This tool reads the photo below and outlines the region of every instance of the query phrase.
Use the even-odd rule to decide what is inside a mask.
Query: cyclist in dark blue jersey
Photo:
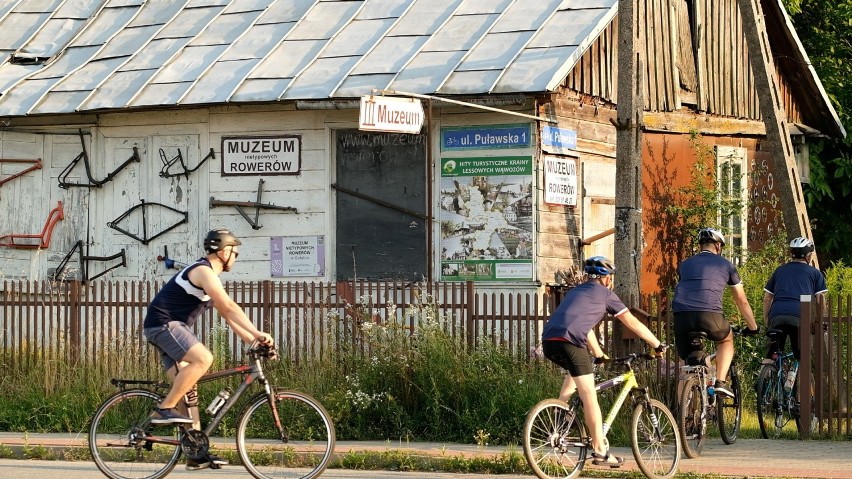
[[[225,228],[209,231],[204,241],[206,255],[173,276],[156,295],[149,305],[143,326],[145,338],[160,350],[162,365],[174,380],[170,391],[151,415],[151,423],[156,424],[192,424],[199,428],[197,410],[194,419],[175,409],[185,396],[187,405],[193,409],[197,404],[196,382],[212,366],[213,356],[204,344],[200,342],[191,329],[197,318],[209,308],[212,304],[234,332],[247,343],[258,341],[271,346],[275,343],[270,335],[257,329],[239,306],[226,292],[219,277],[220,273],[230,271],[239,254],[240,240]],[[187,460],[187,469],[194,470],[210,467],[216,468],[228,462],[211,454],[206,461]]]
[[[764,319],[768,328],[776,329],[782,332],[778,337],[770,337],[765,363],[773,364],[772,353],[782,350],[786,341],[786,337],[790,336],[791,348],[796,360],[800,359],[799,337],[800,303],[800,295],[820,295],[828,291],[824,275],[808,263],[815,249],[814,243],[807,238],[799,237],[792,240],[789,246],[791,260],[775,270],[764,288]]]
[[[734,355],[733,334],[730,325],[723,315],[722,298],[725,288],[730,286],[735,304],[749,328],[744,334],[755,334],[759,331],[751,307],[747,299],[737,268],[729,261],[720,255],[725,243],[723,235],[717,229],[705,228],[698,233],[699,253],[683,261],[678,268],[679,280],[675,289],[672,307],[674,322],[675,345],[680,358],[693,365],[703,362],[705,355],[701,341],[689,337],[690,332],[703,331],[708,338],[716,343],[716,361],[717,379],[715,386],[716,394],[725,394],[733,398],[733,394],[725,381]]]
[[[596,364],[608,358],[601,349],[593,328],[609,313],[617,318],[627,327],[648,343],[653,350],[661,354],[666,348],[648,328],[636,318],[613,291],[615,267],[608,258],[596,256],[586,260],[584,270],[589,280],[573,288],[567,293],[545,325],[542,335],[542,351],[547,358],[567,371],[559,396],[560,400],[567,401],[576,389],[583,404],[585,422],[592,440],[594,464],[598,465],[619,466],[624,459],[611,455],[602,428],[602,417],[595,388],[592,362],[589,352],[595,357]]]

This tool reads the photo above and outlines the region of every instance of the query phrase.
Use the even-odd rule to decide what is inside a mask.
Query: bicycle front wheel
[[[706,425],[705,410],[702,395],[702,386],[695,375],[689,375],[684,382],[680,400],[679,423],[679,428],[683,449],[687,457],[694,458],[699,456],[703,447],[706,434]]]
[[[121,392],[107,399],[98,409],[91,420],[88,439],[91,456],[99,470],[111,479],[157,479],[166,476],[174,467],[179,458],[181,451],[177,443],[171,445],[152,442],[146,438],[153,436],[177,440],[180,430],[174,425],[151,425],[148,420],[150,413],[157,405],[162,397],[149,390],[135,389]]]
[[[650,479],[667,479],[676,475],[681,453],[681,442],[674,416],[668,408],[659,401],[652,399],[640,402],[634,409],[631,422],[631,443],[634,456],[641,471]]]
[[[538,403],[531,409],[526,418],[523,431],[524,453],[528,463],[539,479],[573,479],[581,473],[586,457],[587,449],[587,437],[585,427],[577,416],[577,410],[571,408],[564,402],[557,399],[548,399]]]
[[[271,405],[265,392],[253,397],[239,418],[237,430],[237,448],[243,464],[251,475],[259,479],[298,478],[308,479],[318,477],[327,467],[334,449],[335,435],[333,423],[328,413],[320,403],[309,395],[292,391],[276,390],[274,394],[275,403]]]
[[[730,379],[729,384],[734,395],[733,399],[726,395],[717,395],[717,417],[720,435],[724,443],[730,445],[736,441],[740,427],[742,414],[742,399],[740,381],[734,364],[732,364],[730,372]]]

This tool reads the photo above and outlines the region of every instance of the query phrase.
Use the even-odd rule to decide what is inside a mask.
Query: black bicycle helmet
[[[208,232],[204,241],[204,248],[207,253],[213,253],[227,246],[237,246],[241,245],[241,241],[227,229],[215,229]]]
[[[616,270],[613,262],[604,256],[594,256],[586,260],[584,270],[587,274],[599,276],[603,276],[615,274]]]
[[[711,228],[704,228],[699,231],[697,238],[699,244],[714,243],[720,243],[723,247],[725,244],[724,237],[721,232],[715,229]]]
[[[797,237],[790,242],[789,248],[791,255],[795,258],[804,258],[815,250],[815,246],[812,240],[802,237]]]

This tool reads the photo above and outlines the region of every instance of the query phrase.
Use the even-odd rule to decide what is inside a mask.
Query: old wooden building
[[[202,236],[211,227],[226,226],[245,240],[233,279],[341,280],[346,279],[471,280],[501,288],[533,290],[562,279],[560,273],[590,254],[612,254],[615,201],[615,151],[618,68],[618,2],[614,0],[231,0],[0,0],[0,277],[11,278],[157,279],[199,256]],[[640,0],[644,64],[644,232],[646,249],[659,249],[662,236],[654,215],[655,187],[688,183],[694,163],[734,164],[743,177],[734,187],[751,200],[730,228],[733,243],[757,246],[781,224],[770,202],[776,185],[761,165],[770,160],[760,148],[766,136],[737,0]],[[805,172],[809,135],[846,135],[779,1],[762,0],[776,75]],[[425,125],[419,134],[359,131],[360,98],[378,91],[423,102]],[[656,289],[655,256],[645,252],[643,290]],[[712,154],[705,158],[691,141],[698,135]]]

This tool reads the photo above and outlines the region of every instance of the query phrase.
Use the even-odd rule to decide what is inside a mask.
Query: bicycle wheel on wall
[[[682,447],[677,425],[674,416],[668,408],[659,401],[651,399],[647,401],[643,401],[636,405],[633,412],[631,422],[631,445],[634,456],[641,471],[650,479],[667,479],[673,477],[677,472]]]
[[[265,393],[261,393],[252,398],[238,420],[237,433],[237,448],[242,462],[251,475],[259,479],[298,478],[309,479],[317,477],[326,469],[334,450],[335,438],[334,425],[329,415],[322,405],[309,395],[293,391],[275,390],[275,416]]]
[[[720,434],[722,439],[725,444],[732,444],[736,441],[740,427],[742,414],[742,400],[741,387],[739,377],[734,365],[732,364],[729,384],[735,396],[732,398],[725,395],[717,395],[717,417]]]
[[[696,376],[690,375],[684,382],[679,403],[679,420],[678,424],[684,452],[688,458],[695,458],[699,456],[703,447],[706,434],[706,421],[704,417],[704,405],[702,397],[702,387]]]
[[[91,420],[88,439],[92,458],[99,470],[112,479],[157,479],[166,476],[175,466],[181,452],[177,445],[156,444],[145,440],[148,435],[178,439],[180,430],[174,425],[151,425],[148,421],[148,417],[161,398],[157,393],[140,389],[123,391],[107,399],[98,409]]]
[[[587,436],[585,428],[576,411],[568,407],[566,403],[557,399],[548,399],[538,403],[531,409],[526,418],[523,431],[524,454],[530,466],[538,478],[543,479],[559,478],[570,479],[577,477],[581,473],[587,454]]]

